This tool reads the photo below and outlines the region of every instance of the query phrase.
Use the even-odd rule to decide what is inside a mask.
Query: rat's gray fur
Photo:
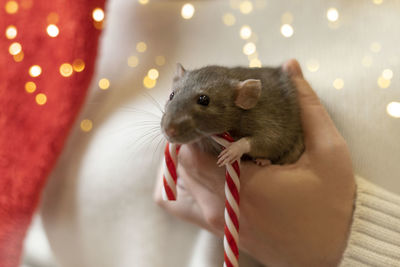
[[[177,130],[177,135],[173,138],[169,137],[171,142],[180,143],[190,143],[195,142],[205,150],[210,152],[218,153],[222,150],[208,137],[214,134],[229,132],[237,140],[243,137],[249,137],[251,149],[247,155],[253,158],[265,158],[276,164],[285,164],[295,162],[303,152],[304,146],[299,107],[297,97],[296,89],[291,82],[289,75],[280,68],[248,68],[240,67],[230,68],[218,66],[209,66],[194,70],[181,72],[181,77],[175,77],[173,84],[174,98],[167,102],[161,124],[164,133],[169,126]],[[245,110],[235,105],[235,101],[237,94],[237,85],[239,81],[243,81],[248,79],[260,79],[262,86],[261,95],[255,107]],[[210,103],[207,107],[197,104],[198,95],[206,95],[210,97]]]

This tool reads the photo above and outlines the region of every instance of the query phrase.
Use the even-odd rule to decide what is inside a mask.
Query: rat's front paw
[[[221,167],[227,164],[231,164],[235,161],[240,159],[241,157],[245,152],[243,148],[243,145],[238,142],[232,142],[230,146],[226,148],[219,154],[217,164]]]

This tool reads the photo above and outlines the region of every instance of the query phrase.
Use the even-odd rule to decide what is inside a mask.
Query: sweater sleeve
[[[369,266],[384,267],[389,266],[400,267],[400,196],[391,193],[371,183],[360,177],[356,177],[357,191],[353,220],[347,245],[341,262],[340,267],[365,267]]]

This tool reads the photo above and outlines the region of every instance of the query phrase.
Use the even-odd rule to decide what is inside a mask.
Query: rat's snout
[[[165,130],[166,135],[171,138],[172,138],[177,135],[178,131],[177,131],[175,126],[171,125]]]
[[[184,115],[177,118],[173,118],[164,120],[162,124],[163,124],[163,131],[169,141],[174,142],[181,143],[185,143],[191,140],[187,140],[189,136],[191,136],[192,133],[194,129],[193,120],[188,116]]]

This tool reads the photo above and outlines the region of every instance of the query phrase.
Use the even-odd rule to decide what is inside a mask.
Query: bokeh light
[[[250,42],[246,43],[243,47],[243,53],[246,55],[250,55],[256,52],[256,46],[253,42]]]
[[[337,9],[335,8],[329,8],[327,11],[326,16],[329,21],[334,22],[338,20],[339,18],[339,13]]]
[[[391,80],[393,77],[393,71],[390,69],[385,69],[384,71],[383,69],[382,76],[383,78],[387,80]]]
[[[236,20],[236,19],[234,15],[230,13],[227,13],[223,15],[222,19],[224,24],[228,26],[231,26],[235,24]]]
[[[145,5],[149,3],[149,0],[138,0],[138,1],[140,4]]]
[[[246,25],[245,25],[241,27],[240,32],[240,37],[243,39],[249,39],[251,37],[252,33],[252,31],[250,27]]]
[[[128,56],[127,63],[129,67],[135,67],[139,64],[139,60],[137,56],[130,56],[129,58]]]
[[[16,55],[13,55],[13,58],[15,62],[21,62],[24,58],[24,52],[22,51]]]
[[[400,118],[400,102],[390,102],[387,106],[386,110],[389,115],[395,118]]]
[[[5,5],[5,9],[6,13],[10,14],[14,14],[17,13],[18,9],[18,3],[15,1],[7,1]]]
[[[317,62],[319,61],[315,59],[311,59],[306,62],[307,69],[311,72],[317,72],[319,70],[320,66],[319,62]]]
[[[143,80],[143,85],[148,89],[154,88],[156,84],[156,80],[151,79],[149,76],[145,76]]]
[[[11,55],[15,55],[19,54],[22,50],[22,47],[20,43],[16,42],[12,43],[9,47],[9,52]]]
[[[292,26],[289,24],[283,24],[281,27],[281,33],[284,37],[288,38],[292,36],[294,34],[294,30]]]
[[[78,72],[82,72],[85,68],[85,62],[81,59],[75,59],[73,62],[72,66],[74,71]]]
[[[343,88],[344,87],[344,83],[343,79],[339,78],[335,79],[333,82],[333,86],[334,88],[339,90]]]
[[[29,75],[32,77],[37,77],[41,75],[42,71],[41,67],[38,65],[34,65],[30,67],[29,70]]]
[[[240,12],[244,14],[248,14],[252,12],[253,8],[253,6],[252,2],[251,2],[247,0],[240,2],[239,8]]]
[[[40,93],[36,95],[35,99],[37,104],[40,105],[44,105],[47,101],[47,96],[45,95],[46,94]]]
[[[290,12],[285,12],[281,17],[281,22],[284,24],[291,24],[293,21],[293,14]]]
[[[373,3],[377,5],[379,5],[383,3],[383,0],[373,0]]]
[[[35,92],[35,91],[37,87],[35,83],[31,81],[25,83],[25,88],[26,92],[31,93]]]
[[[377,81],[378,86],[383,89],[385,89],[389,87],[391,83],[391,80],[385,79],[384,77],[380,76]]]
[[[100,89],[105,90],[109,88],[110,86],[110,81],[108,79],[104,78],[103,78],[99,80],[98,85]]]
[[[147,75],[150,79],[155,80],[159,77],[159,73],[157,69],[152,68],[152,69],[149,70]]]
[[[73,73],[73,68],[71,64],[67,63],[63,63],[60,67],[59,70],[60,74],[64,77],[70,77]]]
[[[262,63],[261,62],[258,58],[253,58],[255,59],[251,59],[249,63],[249,67],[254,68],[258,68],[262,67]]]
[[[100,8],[95,8],[92,13],[93,20],[96,20],[94,21],[100,22],[104,20],[105,16],[104,11]]]
[[[7,27],[5,33],[7,39],[12,39],[16,38],[17,34],[17,28],[15,26],[11,25]]]
[[[141,53],[145,52],[147,49],[147,44],[144,42],[138,42],[136,46],[136,50]]]
[[[193,5],[189,3],[185,3],[187,4],[184,4],[181,10],[181,16],[185,19],[191,19],[193,16],[195,12],[195,9]]]
[[[55,12],[51,12],[47,17],[47,23],[50,24],[57,24],[59,21],[59,15],[56,13]]]
[[[85,132],[88,132],[92,130],[93,126],[93,122],[89,119],[85,119],[81,121],[80,126],[81,130]]]
[[[381,50],[381,44],[378,42],[373,42],[372,44],[371,42],[370,49],[371,51],[375,53],[379,53]]]
[[[163,66],[166,62],[166,60],[164,56],[157,56],[155,59],[155,61],[156,65],[161,66]]]
[[[49,24],[51,25],[48,25],[46,30],[48,35],[51,37],[55,37],[58,36],[59,32],[59,31],[58,27],[54,24]]]
[[[366,55],[366,56],[363,57],[362,61],[362,65],[365,67],[369,67],[371,66],[373,61],[371,56]]]

